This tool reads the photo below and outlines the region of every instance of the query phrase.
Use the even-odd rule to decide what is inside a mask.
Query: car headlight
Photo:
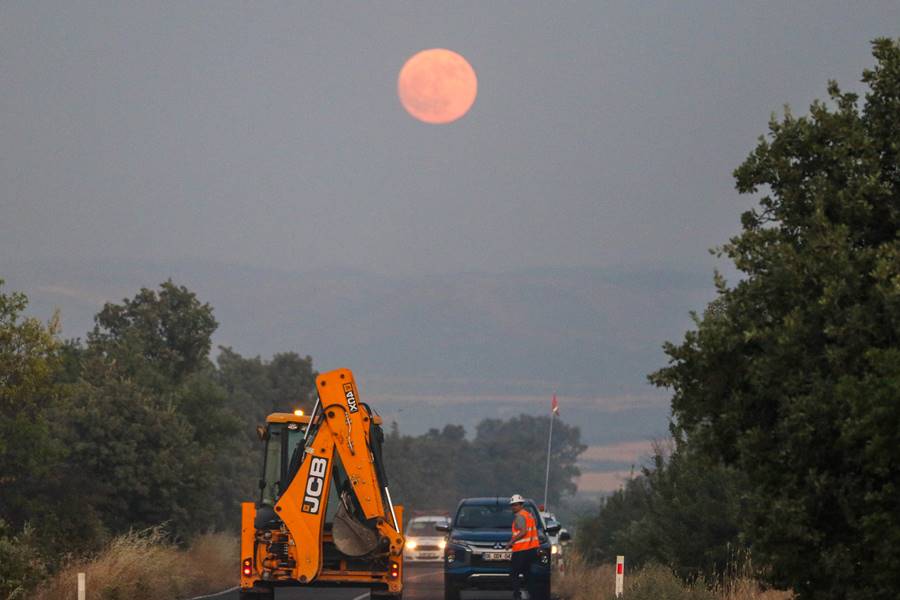
[[[405,547],[409,550],[415,550],[417,546],[417,542],[413,539],[408,539],[406,542]]]
[[[559,546],[556,544],[552,544],[551,547],[551,554],[558,554],[559,552]]]
[[[440,540],[438,544],[439,548],[439,549],[443,550],[446,548],[447,544],[446,540]]]

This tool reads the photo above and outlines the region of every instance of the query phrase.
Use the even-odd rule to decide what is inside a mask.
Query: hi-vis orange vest
[[[525,536],[513,543],[512,550],[514,552],[529,550],[540,546],[535,519],[529,510],[524,508],[515,515],[521,515],[524,517],[526,526],[525,532]],[[516,520],[514,517],[512,527],[512,532],[514,536],[521,532],[516,527]]]

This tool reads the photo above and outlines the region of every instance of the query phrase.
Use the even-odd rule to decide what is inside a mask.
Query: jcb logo
[[[303,513],[318,514],[320,507],[320,502],[325,483],[324,479],[327,472],[328,460],[324,458],[312,457],[310,467],[308,478],[306,484],[306,492],[301,509]]]
[[[353,388],[352,384],[346,382],[343,386],[345,397],[349,407],[349,411],[352,413],[358,412],[358,405]]]

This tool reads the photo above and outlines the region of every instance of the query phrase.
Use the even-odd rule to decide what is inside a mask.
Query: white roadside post
[[[616,568],[615,591],[615,596],[618,598],[623,596],[624,570],[624,556],[618,555],[616,561]]]
[[[86,577],[85,573],[81,572],[77,574],[77,588],[78,600],[86,600]]]

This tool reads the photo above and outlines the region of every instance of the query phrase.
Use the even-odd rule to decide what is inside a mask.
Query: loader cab
[[[263,471],[260,481],[260,506],[274,506],[281,494],[286,488],[289,481],[290,463],[298,447],[302,448],[305,438],[305,433],[310,420],[308,416],[296,415],[292,413],[273,413],[268,416],[265,428],[260,430],[260,436],[265,444]]]

